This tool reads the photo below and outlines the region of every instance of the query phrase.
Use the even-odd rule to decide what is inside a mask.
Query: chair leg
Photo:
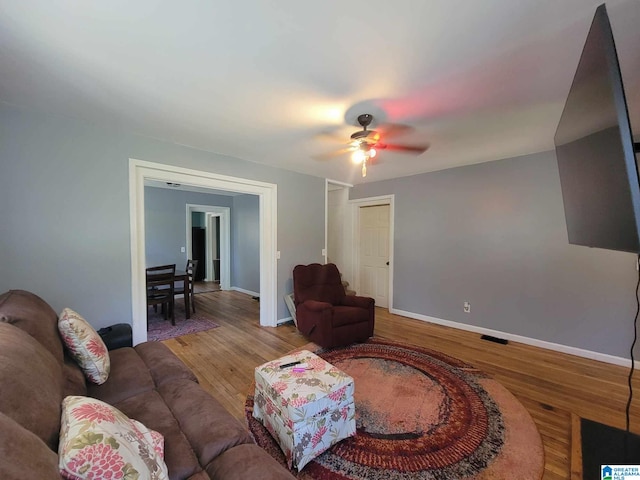
[[[190,296],[191,300],[191,304],[193,313],[196,313],[195,300],[194,302],[195,297],[192,292]]]
[[[176,325],[175,318],[174,306],[174,302],[172,299],[169,303],[170,315],[172,325],[174,326]]]

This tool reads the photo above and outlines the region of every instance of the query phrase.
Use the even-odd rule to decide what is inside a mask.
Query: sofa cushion
[[[193,381],[182,379],[164,383],[156,390],[149,391],[115,404],[117,408],[130,417],[140,421],[148,427],[158,431],[165,436],[165,459],[171,479],[187,479],[202,469],[201,465],[206,465],[223,452],[238,445],[254,442],[243,425],[228,413],[224,407]]]
[[[369,311],[365,309],[351,306],[334,306],[333,325],[335,327],[350,325],[362,322],[367,322],[369,319]]]
[[[165,453],[164,460],[168,468],[169,475],[172,480],[181,480],[189,478],[202,470],[199,462],[193,450],[193,446],[189,442],[182,430],[181,426],[174,416],[174,412],[167,406],[162,397],[156,390],[150,390],[125,399],[114,405],[116,407],[130,418],[138,420],[148,427],[161,433],[165,440]],[[207,408],[203,406],[203,411]]]
[[[81,315],[69,308],[65,308],[61,313],[58,322],[58,329],[65,345],[71,355],[82,369],[87,378],[92,382],[98,384],[102,384],[107,380],[110,370],[110,359],[107,349],[102,339],[95,330]]]
[[[18,423],[35,434],[52,448],[56,449],[60,423],[60,414],[62,398],[62,367],[47,349],[34,338],[16,326],[0,322],[0,383],[1,387],[0,402],[0,411],[10,417]]]
[[[157,389],[163,400],[171,410],[202,465],[206,465],[214,458],[230,448],[240,444],[253,443],[251,436],[241,423],[227,412],[223,406],[197,384],[187,380],[176,380],[162,385]]]
[[[75,395],[86,396],[87,392],[86,380],[83,372],[74,360],[67,354],[65,353],[63,367],[63,386],[62,397],[64,398],[70,395]]]
[[[110,404],[114,405],[126,399],[154,389],[154,383],[150,373],[146,365],[134,348],[128,347],[122,348],[110,351],[111,372],[107,381],[101,385],[88,383],[87,388],[88,395],[104,401]]]
[[[33,433],[24,428],[7,416],[0,413],[0,458],[4,459],[0,463],[0,478],[4,480],[22,480],[26,479],[59,480],[58,457],[44,442]]]
[[[32,293],[21,290],[12,290],[0,295],[0,322],[12,324],[25,331],[43,345],[53,356],[56,361],[61,364],[63,360],[63,346],[57,328],[57,314],[43,299]]]
[[[157,451],[151,431],[141,423],[133,421],[117,409],[101,401],[87,397],[69,396],[63,402],[59,452],[59,466],[63,476],[75,479],[114,478],[147,478],[151,480],[168,480],[167,468]]]

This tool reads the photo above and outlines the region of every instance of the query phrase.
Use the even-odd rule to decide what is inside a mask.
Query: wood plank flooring
[[[512,342],[502,345],[481,340],[480,335],[390,314],[387,310],[377,308],[375,336],[414,344],[437,350],[472,364],[490,374],[512,392],[526,407],[539,428],[545,448],[545,480],[571,479],[571,444],[572,414],[624,429],[628,369],[617,366]],[[224,405],[227,410],[244,423],[244,402],[251,384],[255,367],[308,342],[291,323],[274,328],[259,327],[259,303],[248,296],[237,291],[196,294],[197,309],[220,324],[219,328],[163,342],[194,371],[203,386]],[[631,411],[631,431],[640,434],[640,395],[635,395]],[[640,379],[634,378],[634,391],[640,392]]]

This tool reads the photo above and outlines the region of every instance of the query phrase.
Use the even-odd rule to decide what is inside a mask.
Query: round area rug
[[[310,350],[355,379],[356,435],[337,443],[304,467],[301,472],[291,471],[299,479],[369,480],[373,479],[404,480],[418,479],[539,480],[544,472],[544,451],[539,433],[530,415],[518,400],[502,386],[470,365],[435,351],[373,338],[365,343],[326,351],[311,343],[300,349]],[[278,445],[260,422],[253,418],[253,391],[246,400],[246,416],[249,428],[257,443],[285,466],[285,459]]]

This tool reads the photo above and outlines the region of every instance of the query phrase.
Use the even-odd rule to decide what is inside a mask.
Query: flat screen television
[[[561,184],[569,243],[579,245],[631,252],[640,253],[640,183],[635,151],[639,145],[634,144],[620,69],[611,27],[604,3],[596,10],[554,139]]]

